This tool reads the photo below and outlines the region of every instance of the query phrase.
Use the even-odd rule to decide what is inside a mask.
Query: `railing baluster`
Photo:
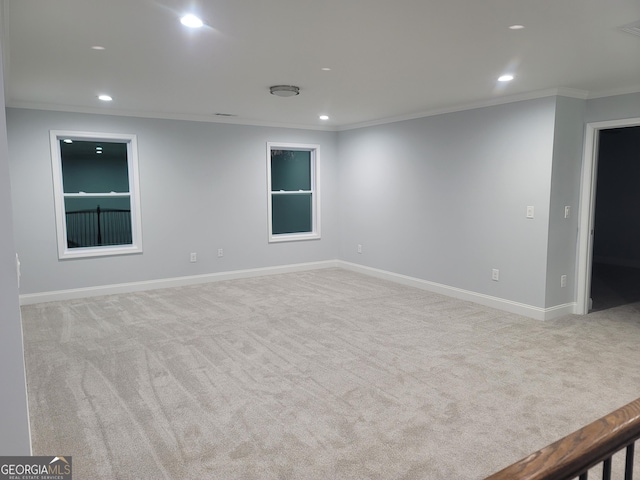
[[[611,456],[603,461],[603,468],[602,479],[605,480],[611,480],[612,460]]]
[[[625,480],[633,480],[634,453],[634,449],[635,443],[632,443],[627,446],[626,452],[625,473]]]
[[[100,220],[101,214],[100,206],[98,205],[96,210],[97,216],[97,245],[102,245],[101,224]]]

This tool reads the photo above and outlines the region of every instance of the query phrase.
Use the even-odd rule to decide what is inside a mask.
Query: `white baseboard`
[[[339,260],[330,260],[297,264],[249,269],[190,276],[99,286],[20,295],[20,304],[25,305],[82,298],[167,288],[221,281],[327,268],[338,267],[452,297],[473,302],[490,307],[540,320],[548,320],[574,313],[576,304],[572,303],[546,308],[541,308],[433,282],[400,274]]]
[[[575,302],[548,308],[541,308],[479,293],[445,285],[413,277],[343,261],[338,261],[339,267],[414,287],[456,298],[469,301],[501,310],[539,320],[550,320],[565,315],[574,313]]]
[[[572,302],[564,304],[546,308],[544,310],[545,316],[544,320],[551,320],[566,315],[572,314],[576,314],[577,310],[577,302]]]
[[[90,287],[20,295],[20,304],[25,305],[90,297],[168,288],[242,278],[246,278],[325,268],[334,268],[339,266],[338,261],[320,261],[305,263],[241,270],[172,278]]]

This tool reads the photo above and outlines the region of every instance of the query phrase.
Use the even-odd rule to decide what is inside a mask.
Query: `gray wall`
[[[621,95],[592,99],[587,102],[585,121],[587,123],[640,117],[640,93]]]
[[[6,117],[0,114],[0,226],[0,299],[0,455],[30,455],[30,445],[21,323],[18,298],[18,287],[13,229],[13,223],[6,126]],[[2,69],[2,62],[0,57],[0,107],[5,105]]]
[[[7,112],[16,242],[23,265],[21,293],[25,294],[255,268],[336,259],[338,250],[337,191],[337,135],[333,132],[257,127],[223,124],[80,114],[8,108]],[[49,129],[136,134],[138,142],[144,254],[58,261],[57,255],[49,133]],[[266,141],[321,144],[322,238],[318,240],[269,244],[267,229]],[[198,254],[198,263],[189,263],[190,251]],[[224,258],[217,258],[217,248],[224,248]]]
[[[561,97],[549,97],[340,132],[327,132],[13,109],[7,110],[16,243],[23,260],[23,294],[334,259],[344,260],[537,307],[548,308],[574,301],[579,186],[585,121],[618,119],[640,114],[640,93],[586,101]],[[141,255],[57,261],[48,130],[52,129],[138,134],[144,251]],[[322,240],[268,245],[267,236],[266,191],[266,141],[320,143],[322,156]],[[535,206],[535,219],[525,218],[526,205]],[[500,282],[491,281],[492,268],[500,269]],[[564,205],[573,207],[570,219],[564,220]],[[560,289],[560,275],[567,274],[568,287]],[[189,263],[189,252],[198,252],[198,263]],[[225,257],[216,258],[217,248],[224,248]],[[356,253],[357,244],[363,245],[363,254]]]
[[[340,167],[341,257],[345,260],[483,294],[545,308],[547,252],[556,98],[544,98],[341,132],[339,136]],[[527,205],[535,206],[535,219],[526,219]],[[500,282],[491,281],[492,268],[500,269]],[[356,244],[362,244],[363,254],[357,254]]]
[[[554,136],[553,167],[551,181],[551,196],[549,216],[549,237],[547,263],[546,308],[574,302],[576,293],[576,268],[578,237],[580,183],[582,167],[582,156],[584,141],[584,117],[587,103],[583,100],[557,96]],[[561,287],[561,275],[567,275],[567,287]],[[570,207],[569,218],[565,218],[565,205]]]

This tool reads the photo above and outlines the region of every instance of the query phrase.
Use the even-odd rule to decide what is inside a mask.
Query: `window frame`
[[[320,192],[320,145],[316,144],[288,143],[276,142],[267,142],[267,199],[268,221],[268,239],[269,243],[273,243],[295,241],[321,239],[321,226],[320,215],[321,211]],[[276,234],[273,233],[273,210],[272,199],[273,195],[288,194],[285,192],[272,192],[272,177],[271,158],[273,150],[284,150],[303,151],[310,152],[311,189],[305,192],[311,193],[311,230],[308,232],[300,232]]]
[[[142,253],[142,230],[140,206],[139,174],[138,159],[137,136],[133,134],[106,133],[65,130],[50,130],[50,136],[54,199],[58,252],[59,260]],[[132,243],[130,244],[83,247],[68,248],[67,240],[67,229],[66,220],[65,197],[70,198],[77,194],[65,194],[63,185],[62,164],[62,157],[60,147],[60,140],[69,139],[76,141],[90,141],[117,142],[126,144],[127,154],[127,168],[128,172]]]

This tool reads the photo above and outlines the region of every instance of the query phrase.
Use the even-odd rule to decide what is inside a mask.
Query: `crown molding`
[[[640,93],[640,85],[632,87],[622,88],[607,90],[596,92],[590,92],[588,99],[592,99],[601,98],[620,95]]]
[[[443,108],[433,109],[418,112],[340,126],[312,125],[267,121],[237,117],[220,117],[213,115],[183,114],[179,113],[138,111],[119,109],[110,109],[63,105],[13,101],[7,101],[7,108],[14,108],[64,112],[119,116],[157,119],[189,121],[264,127],[310,130],[335,132],[351,130],[456,112],[555,96],[559,96],[587,100],[627,94],[640,93],[640,85],[632,87],[596,92],[561,87],[557,88],[536,91],[461,104]]]
[[[90,114],[118,116],[155,119],[188,121],[253,126],[324,131],[337,131],[337,127],[333,126],[310,125],[291,123],[268,121],[238,117],[221,117],[214,114],[208,115],[174,113],[172,112],[159,112],[139,111],[119,109],[76,106],[42,103],[25,102],[15,101],[6,101],[6,107],[10,108],[25,109]]]
[[[489,99],[476,102],[466,103],[444,108],[429,110],[403,115],[391,117],[365,122],[342,126],[337,129],[341,131],[349,130],[415,119],[469,110],[517,102],[554,96],[561,96],[586,100],[588,97],[588,92],[583,90],[566,88],[562,87],[561,88],[549,89]]]

